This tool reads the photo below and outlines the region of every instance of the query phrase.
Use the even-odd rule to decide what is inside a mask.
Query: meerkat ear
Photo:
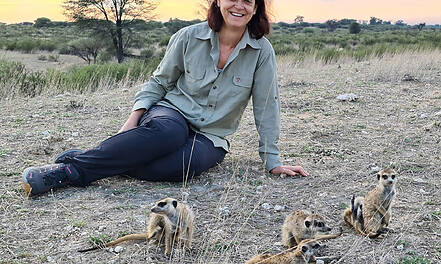
[[[175,208],[177,207],[178,203],[175,199],[172,203]]]
[[[302,246],[302,252],[307,252],[308,248],[307,246]]]
[[[310,221],[306,221],[304,222],[306,227],[308,227],[312,224],[311,223]]]

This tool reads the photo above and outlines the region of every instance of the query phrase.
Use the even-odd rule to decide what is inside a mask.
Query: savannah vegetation
[[[125,177],[114,177],[97,182],[86,188],[70,188],[27,200],[18,182],[25,167],[51,163],[58,153],[71,148],[91,148],[118,130],[130,111],[137,84],[144,82],[159,63],[171,35],[184,26],[199,22],[172,19],[164,23],[151,20],[133,19],[122,32],[125,43],[122,61],[109,31],[98,35],[93,26],[88,29],[80,21],[60,22],[40,18],[33,22],[7,25],[0,23],[0,193],[0,263],[242,263],[255,254],[281,252],[280,228],[286,215],[297,209],[314,210],[324,215],[335,232],[342,223],[341,213],[349,204],[353,194],[362,195],[375,185],[374,168],[394,165],[399,172],[397,202],[393,207],[391,226],[394,230],[383,239],[373,240],[362,238],[346,227],[342,237],[326,243],[325,255],[341,255],[340,263],[398,263],[402,264],[439,263],[441,259],[441,198],[439,177],[441,170],[441,28],[436,25],[407,25],[401,20],[393,24],[374,17],[365,24],[349,19],[310,23],[298,16],[294,23],[275,22],[270,39],[277,55],[280,90],[282,129],[280,143],[282,159],[287,162],[301,164],[312,174],[309,178],[293,177],[281,178],[264,172],[256,151],[257,138],[250,106],[246,110],[238,132],[230,138],[233,147],[224,162],[187,184],[141,182]],[[188,200],[196,215],[196,239],[193,251],[177,249],[171,257],[165,257],[161,248],[143,242],[122,244],[122,252],[102,250],[86,254],[75,252],[91,243],[101,243],[127,234],[145,231],[151,203],[166,196],[181,197],[185,191],[188,195]],[[19,54],[34,56],[43,65],[49,66],[46,71],[13,58]],[[80,58],[84,63],[63,70],[59,67],[65,57]],[[354,102],[340,102],[335,99],[337,94],[356,93],[360,98]],[[98,25],[116,23],[99,19],[87,22]]]
[[[12,97],[16,95],[33,96],[45,91],[79,91],[94,90],[99,82],[108,82],[133,81],[146,78],[156,67],[163,55],[170,36],[182,27],[200,22],[202,20],[185,21],[177,19],[171,19],[164,23],[151,20],[147,21],[140,19],[134,11],[127,12],[126,17],[116,17],[112,20],[97,19],[101,16],[110,17],[105,13],[107,9],[101,10],[94,6],[90,6],[93,1],[88,1],[87,11],[79,10],[78,1],[66,1],[66,11],[75,22],[58,22],[43,18],[38,18],[32,23],[28,22],[17,24],[0,24],[0,50],[31,54],[50,53],[46,55],[39,55],[40,61],[57,62],[60,54],[76,56],[87,62],[88,66],[74,67],[64,71],[53,69],[43,71],[36,69],[28,69],[19,61],[13,62],[0,58],[0,94],[3,98]],[[351,58],[361,61],[374,57],[380,58],[387,54],[397,54],[409,51],[429,51],[441,49],[441,27],[437,25],[427,26],[423,23],[411,26],[399,21],[394,24],[374,17],[367,24],[360,24],[354,19],[329,20],[324,23],[312,23],[304,22],[302,17],[297,17],[293,24],[281,22],[273,24],[273,31],[269,38],[277,55],[288,55],[300,62],[307,58],[326,63],[335,63],[341,58]],[[145,1],[147,10],[148,15],[155,7],[153,2]]]

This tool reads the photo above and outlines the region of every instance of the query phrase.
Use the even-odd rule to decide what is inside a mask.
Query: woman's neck
[[[225,46],[234,49],[241,39],[246,29],[246,28],[237,29],[233,28],[228,28],[224,25],[221,29],[219,33],[219,41],[222,46]]]

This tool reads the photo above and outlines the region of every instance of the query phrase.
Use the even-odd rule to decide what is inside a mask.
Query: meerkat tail
[[[145,233],[141,234],[132,234],[124,236],[108,243],[103,246],[101,246],[80,250],[77,252],[86,252],[98,249],[110,247],[118,244],[125,241],[136,240],[147,240],[147,237]]]
[[[333,239],[338,237],[342,235],[343,232],[341,228],[340,228],[339,232],[335,234],[323,235],[319,235],[315,237],[312,240],[311,238],[311,242],[314,241],[314,242],[317,241]]]

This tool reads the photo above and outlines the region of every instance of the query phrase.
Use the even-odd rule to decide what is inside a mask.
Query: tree
[[[124,51],[130,39],[129,37],[125,42],[123,36],[128,29],[130,35],[130,25],[136,19],[143,19],[148,20],[154,17],[152,13],[157,7],[157,0],[65,0],[63,6],[65,10],[65,15],[71,20],[78,22],[80,26],[87,27],[93,24],[96,26],[97,23],[103,27],[98,30],[103,30],[111,39],[116,52],[118,63],[122,62],[125,56]],[[99,20],[105,21],[103,23],[99,21]]]
[[[423,28],[424,28],[426,24],[425,23],[421,23],[416,26],[420,32]]]
[[[403,20],[397,20],[395,23],[396,26],[404,26],[405,24]]]
[[[349,27],[349,30],[350,34],[357,34],[361,32],[361,28],[359,23],[355,22],[352,22]]]
[[[336,30],[335,29],[338,27],[338,23],[336,19],[331,19],[333,20],[328,20],[326,21],[326,25],[328,29],[328,31],[332,32]]]
[[[52,24],[51,20],[49,18],[43,17],[39,17],[41,18],[37,18],[34,22],[34,27],[40,28],[43,27],[50,27]]]
[[[299,24],[304,22],[304,16],[299,15],[297,16],[296,16],[295,20],[294,18],[294,23]]]
[[[369,21],[369,24],[372,25],[382,24],[383,21],[380,19],[375,17],[371,17]]]
[[[93,62],[95,65],[99,52],[105,47],[105,43],[94,38],[82,38],[84,39],[80,39],[72,41],[68,44],[70,52],[70,53],[79,57],[84,60],[90,64],[93,58]]]

